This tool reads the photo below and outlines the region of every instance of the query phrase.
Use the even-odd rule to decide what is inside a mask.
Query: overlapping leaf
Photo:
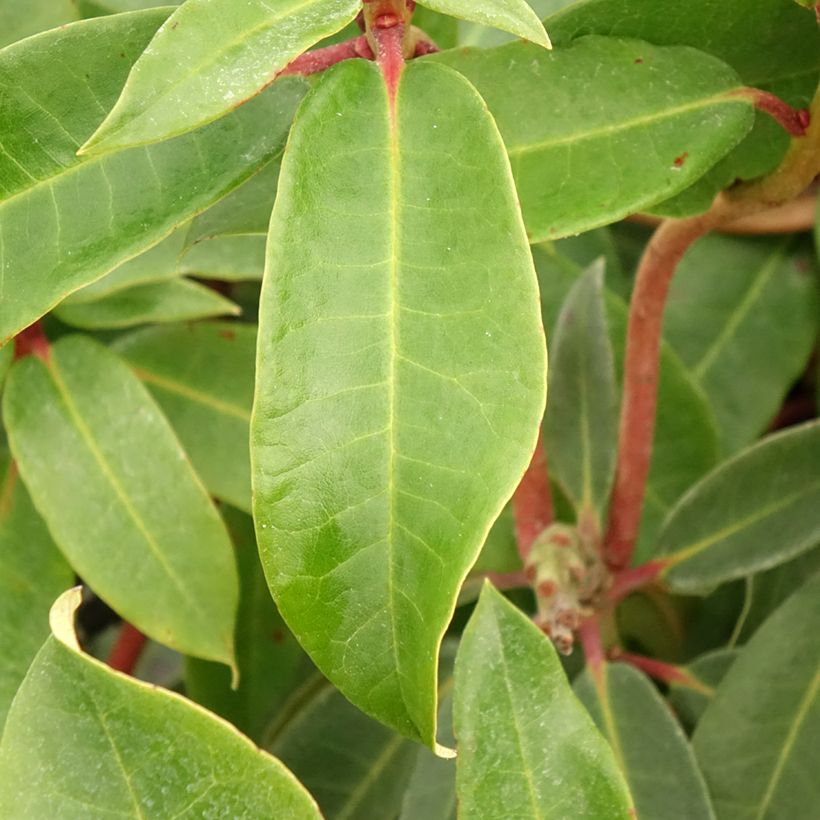
[[[251,505],[250,461],[248,439],[254,387],[256,328],[249,325],[221,323],[202,323],[186,327],[147,328],[118,340],[114,347],[149,389],[171,423],[192,463],[211,494],[249,513]]]
[[[663,576],[667,584],[679,591],[696,592],[706,590],[718,584],[775,566],[815,546],[820,540],[820,478],[816,467],[820,462],[820,423],[809,423],[772,436],[723,464],[691,489],[669,515],[657,539],[656,553],[670,563]]]
[[[256,522],[263,562],[281,613],[322,670],[356,705],[407,735],[435,744],[436,650],[451,615],[458,590],[487,533],[530,460],[544,404],[545,356],[535,277],[501,141],[478,95],[462,77],[434,63],[416,62],[404,69],[394,105],[375,66],[352,60],[330,73],[303,107],[292,132],[272,220],[260,326],[256,400],[252,430]]]
[[[574,686],[577,695],[587,707],[600,730],[609,741],[634,797],[637,817],[657,820],[684,817],[688,820],[714,820],[714,814],[701,773],[698,769],[690,745],[681,728],[651,682],[639,672],[623,664],[604,664],[597,676],[587,670]]]
[[[457,777],[460,816],[464,820],[500,820],[511,817],[544,820],[627,818],[633,816],[629,792],[611,751],[572,692],[551,642],[526,617],[487,583],[463,637],[456,662],[454,704],[455,732],[459,751]]]
[[[83,146],[83,151],[98,153],[155,142],[185,133],[223,116],[263,90],[290,61],[318,41],[338,31],[353,20],[361,7],[359,0],[248,0],[239,5],[233,0],[187,0],[164,24],[134,65],[119,100],[100,127]]]
[[[73,582],[73,574],[52,540],[44,523],[34,509],[7,450],[0,445],[0,658],[0,734],[11,701],[31,662],[48,634],[48,611],[54,599]]]
[[[73,627],[75,611],[81,600],[79,588],[60,596],[51,611],[52,636],[45,641],[17,695],[0,744],[0,815],[4,817],[57,817],[68,820],[122,816],[161,820],[172,817],[286,817],[293,820],[320,820],[321,815],[309,794],[280,762],[260,750],[223,721],[176,694],[138,681],[113,671],[81,651]]]
[[[113,354],[85,337],[64,338],[52,347],[47,362],[32,356],[20,360],[10,373],[4,394],[3,413],[13,454],[34,503],[71,565],[113,609],[152,637],[186,653],[233,664],[233,631],[238,593],[236,571],[228,535],[204,488],[196,477],[168,423],[137,378]]]
[[[694,749],[709,786],[718,817],[722,820],[768,820],[811,817],[820,799],[820,783],[816,776],[820,762],[820,747],[816,741],[820,730],[820,642],[816,641],[820,625],[820,579],[816,578],[793,595],[766,623],[739,654],[702,717],[693,738]]]
[[[204,239],[192,245],[180,258],[178,272],[210,279],[229,281],[261,280],[264,271],[266,247],[266,233],[251,233],[235,235],[222,235],[209,239]]]
[[[453,51],[436,57],[466,75],[478,89],[497,121],[508,150],[531,241],[555,239],[603,225],[661,201],[691,185],[742,139],[752,126],[754,114],[750,103],[734,96],[742,83],[732,69],[713,57],[688,48],[658,47],[645,42],[588,36],[553,52],[518,42],[497,49]]]
[[[290,119],[305,86],[300,79],[288,78],[219,123],[193,134],[149,149],[140,148],[91,159],[78,159],[75,152],[113,103],[130,67],[168,12],[156,10],[90,20],[37,36],[0,52],[0,140],[5,148],[0,158],[0,299],[0,344],[38,318],[73,291],[92,282],[130,258],[156,244],[175,227],[222,196],[271,159],[281,147]]]
[[[542,23],[535,12],[525,0],[420,0],[421,4],[435,11],[505,31],[548,48],[552,46]]]

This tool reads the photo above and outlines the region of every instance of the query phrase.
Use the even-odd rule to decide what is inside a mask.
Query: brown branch
[[[126,621],[122,626],[118,639],[111,651],[107,663],[113,669],[127,674],[132,675],[143,650],[147,642],[146,636]]]
[[[663,314],[670,285],[680,260],[695,241],[724,224],[777,206],[798,196],[811,184],[820,171],[820,92],[812,105],[811,123],[804,137],[794,140],[781,165],[771,174],[757,181],[739,185],[719,195],[708,213],[687,219],[666,221],[658,228],[646,248],[638,270],[630,308],[625,357],[622,411],[620,424],[618,458],[605,545],[607,561],[613,570],[622,570],[630,564],[637,538],[645,489],[651,461],[655,427]]]
[[[538,537],[554,520],[554,510],[546,457],[543,446],[541,435],[539,434],[532,460],[513,497],[513,510],[517,543],[522,562],[526,562],[533,544]]]

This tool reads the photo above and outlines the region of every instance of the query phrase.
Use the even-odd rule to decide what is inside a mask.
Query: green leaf
[[[147,328],[117,340],[114,347],[149,389],[173,427],[194,467],[211,494],[247,512],[251,509],[251,474],[248,438],[254,387],[256,330],[254,326],[235,323],[203,323],[195,325]]]
[[[173,432],[142,384],[116,356],[86,337],[63,338],[51,348],[47,363],[31,355],[17,362],[9,376],[3,403],[4,422],[23,480],[52,535],[72,565],[105,602],[151,637],[185,653],[233,664],[233,637],[238,587],[232,550],[225,527],[191,468]]]
[[[729,648],[716,650],[700,656],[686,667],[686,672],[697,684],[697,688],[683,684],[671,683],[669,694],[669,702],[685,726],[690,730],[697,724],[708,705],[714,697],[716,689],[736,659],[739,653],[737,649]]]
[[[100,153],[156,142],[185,133],[220,118],[264,90],[290,61],[322,39],[342,29],[356,17],[361,5],[359,0],[280,0],[272,4],[266,0],[248,0],[238,6],[234,0],[187,0],[167,20],[134,65],[119,99],[99,128],[83,145],[81,153]]]
[[[435,11],[502,30],[547,48],[551,48],[550,40],[537,14],[525,0],[420,0],[420,4]]]
[[[270,722],[295,687],[302,682],[310,668],[306,657],[293,636],[288,631],[271,598],[259,559],[252,518],[227,507],[222,513],[232,536],[238,564],[240,583],[240,595],[236,629],[236,655],[239,674],[239,687],[232,689],[230,672],[225,666],[187,657],[185,665],[185,692],[188,697],[225,718],[259,744]]]
[[[480,24],[462,20],[457,22],[458,30],[457,42],[452,43],[451,48],[457,45],[468,46],[493,47],[516,39],[514,35],[497,29],[489,28]],[[533,10],[541,21],[575,0],[528,0],[528,4]],[[418,10],[413,17],[416,23],[418,16]]]
[[[714,815],[703,778],[698,768],[689,742],[655,687],[643,674],[624,664],[604,664],[597,676],[588,669],[575,684],[574,689],[611,745],[634,798],[637,817],[657,820],[661,818],[712,819]]]
[[[178,279],[165,282],[141,285],[119,291],[97,301],[64,305],[56,309],[55,314],[64,323],[74,327],[91,330],[128,328],[143,324],[156,323],[172,323],[240,314],[240,307],[210,288],[186,279]]]
[[[179,276],[178,261],[183,249],[188,226],[186,225],[174,231],[163,240],[151,248],[119,266],[102,278],[69,295],[61,304],[62,307],[93,302],[135,286],[169,281]]]
[[[79,16],[75,3],[71,0],[3,0],[0,4],[0,48],[41,31],[59,26],[77,20]]]
[[[631,797],[610,750],[571,690],[551,642],[525,616],[487,583],[463,637],[456,660],[454,704],[455,732],[458,743],[457,779],[460,817],[465,820],[503,818],[574,820],[631,817]]]
[[[816,638],[820,628],[820,578],[816,578],[801,589],[770,618],[742,651],[717,690],[714,700],[705,711],[693,738],[695,753],[707,781],[718,816],[723,820],[765,820],[812,817],[820,800],[820,785],[816,776],[820,762],[820,747],[817,742],[820,731],[820,645]]]
[[[225,281],[261,280],[264,272],[266,249],[266,233],[261,233],[236,235],[223,235],[199,241],[184,252],[179,261],[179,273]]]
[[[738,143],[751,127],[754,115],[751,105],[735,95],[742,84],[733,70],[713,57],[688,48],[662,48],[639,41],[590,36],[552,52],[519,42],[487,51],[475,49],[450,52],[436,57],[465,75],[476,86],[496,119],[508,150],[531,242],[560,238],[604,225],[661,201],[689,186]]]
[[[358,708],[432,747],[435,739],[436,652],[464,577],[531,458],[544,405],[546,363],[535,276],[501,140],[479,96],[460,75],[428,61],[413,62],[403,71],[393,108],[380,73],[371,62],[349,61],[331,71],[299,112],[286,152],[272,222],[261,310],[256,399],[252,429],[256,524],[264,566],[282,614],[319,667]]]
[[[794,382],[804,370],[816,342],[820,303],[818,299],[817,272],[808,244],[796,245],[794,239],[741,238],[713,235],[697,243],[681,262],[672,285],[664,320],[664,334],[708,394],[715,411],[724,451],[732,453],[754,441],[768,426]]]
[[[118,816],[145,818],[196,817],[280,817],[295,820],[320,820],[318,809],[306,791],[281,763],[263,752],[221,720],[178,695],[115,672],[82,652],[74,634],[73,619],[81,597],[79,588],[61,595],[50,612],[53,636],[46,639],[14,701],[0,746],[0,813],[3,817],[58,818],[62,820],[93,820]]]
[[[167,6],[179,5],[182,0],[164,0],[160,3],[155,0],[75,0],[84,18],[148,9],[158,5]]]
[[[311,792],[328,820],[367,820],[397,816],[418,746],[360,711],[346,700],[341,693],[325,680],[313,680],[294,698],[300,701],[299,708],[264,746],[282,760]]]
[[[772,567],[791,559],[820,542],[820,480],[816,471],[820,458],[820,422],[814,422],[771,436],[724,463],[690,490],[669,515],[657,539],[656,553],[669,563],[662,576],[669,586],[680,592],[701,592],[724,582]]]
[[[595,265],[574,284],[564,304],[551,338],[550,400],[545,417],[545,445],[549,454],[550,467],[578,512],[594,512],[599,520],[606,507],[614,470],[618,430],[618,403],[616,392],[613,353],[608,333],[604,301],[604,271],[602,263]]]
[[[7,373],[13,360],[14,352],[14,345],[10,343],[0,348],[0,388],[2,388]]]
[[[53,601],[73,580],[73,574],[50,537],[45,525],[34,509],[7,450],[0,445],[0,656],[3,660],[0,666],[0,734],[13,697],[24,677],[32,660],[48,634],[48,611]]]
[[[67,295],[103,276],[121,263],[150,248],[174,228],[236,186],[278,152],[305,83],[290,77],[219,123],[190,136],[147,149],[141,148],[87,160],[74,156],[78,146],[113,103],[131,63],[140,54],[168,10],[157,10],[95,19],[32,38],[0,52],[0,81],[5,89],[0,104],[0,139],[6,151],[0,157],[0,244],[2,248],[3,311],[0,315],[0,344],[44,314]]]

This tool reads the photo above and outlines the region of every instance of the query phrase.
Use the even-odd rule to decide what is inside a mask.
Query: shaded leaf
[[[545,445],[549,456],[551,473],[555,474],[577,511],[593,511],[599,520],[605,511],[614,471],[618,429],[618,403],[616,392],[613,353],[608,332],[604,301],[604,273],[602,264],[597,264],[577,280],[566,298],[551,337],[552,351],[549,384],[550,398],[545,417]]]
[[[646,820],[711,819],[714,815],[703,778],[698,768],[689,742],[655,687],[643,674],[624,664],[603,664],[599,675],[592,674],[589,669],[575,683],[574,688],[578,696],[588,709],[600,730],[609,741],[634,797],[637,816]]]
[[[820,459],[820,426],[820,422],[806,424],[769,437],[720,466],[689,491],[669,514],[657,539],[656,554],[665,558],[669,565],[663,574],[664,581],[676,591],[700,592],[721,583],[772,567],[791,559],[820,542],[820,479],[816,470]]]
[[[455,732],[458,744],[457,780],[460,818],[490,820],[512,817],[565,820],[571,818],[631,818],[630,795],[610,749],[571,690],[551,642],[525,616],[487,583],[463,636],[456,661],[454,704]]]
[[[2,388],[6,375],[11,365],[14,354],[14,345],[10,343],[0,348],[0,388]]]
[[[480,98],[460,75],[426,60],[409,64],[402,75],[392,116],[385,84],[374,64],[352,60],[332,70],[299,112],[286,152],[272,221],[261,311],[256,400],[252,430],[256,524],[264,566],[282,615],[323,672],[362,710],[431,746],[435,739],[436,652],[464,577],[530,460],[544,404],[546,362],[535,277],[502,144]]]
[[[52,540],[44,523],[34,509],[7,450],[0,445],[0,658],[0,734],[10,704],[35,655],[48,635],[48,611],[55,598],[73,582],[73,574]]]
[[[266,233],[255,234],[222,235],[200,241],[188,248],[179,260],[179,273],[225,281],[261,280],[264,271],[266,248]]]
[[[360,0],[278,0],[274,5],[264,0],[248,0],[238,6],[233,0],[187,0],[164,23],[134,65],[117,102],[98,129],[83,145],[82,152],[100,153],[159,141],[185,133],[222,117],[266,88],[289,62],[321,39],[337,32],[354,19],[360,8]]]
[[[71,0],[4,0],[0,5],[0,47],[8,45],[31,35],[77,20],[79,16],[75,3]]]
[[[140,382],[116,356],[86,337],[69,337],[52,346],[47,363],[31,355],[15,363],[4,394],[3,413],[12,451],[33,501],[71,565],[114,610],[150,636],[180,651],[231,664],[238,585],[232,550],[224,525],[190,466],[167,421]]]
[[[819,307],[816,270],[808,246],[797,246],[793,238],[777,239],[731,237],[714,235],[698,242],[684,258],[674,278],[664,319],[664,334],[707,393],[715,410],[724,450],[731,453],[754,441],[767,427],[793,383],[803,371],[816,341]]]
[[[552,52],[519,42],[496,49],[451,51],[436,57],[464,74],[477,87],[496,120],[507,147],[531,242],[561,238],[612,222],[680,192],[706,172],[750,130],[754,115],[750,104],[734,96],[741,84],[733,70],[713,57],[688,48],[658,47],[644,42],[590,36]]]
[[[221,720],[178,695],[115,672],[81,651],[72,626],[81,591],[74,589],[59,597],[51,612],[52,637],[48,638],[22,685],[10,713],[0,747],[0,815],[7,817],[58,817],[62,820],[89,820],[115,815],[163,820],[170,817],[264,817],[272,814],[297,820],[321,817],[311,797],[281,763],[260,750]]]
[[[141,285],[119,291],[95,301],[61,306],[54,312],[61,321],[71,326],[91,330],[125,328],[151,323],[171,323],[238,314],[241,308],[206,286],[186,279],[176,279],[168,281]]]
[[[733,648],[715,650],[699,657],[686,667],[686,671],[698,684],[698,688],[674,683],[670,684],[669,700],[682,722],[690,731],[695,727],[708,705],[712,701],[717,687],[721,682],[738,656],[739,650]]]
[[[478,23],[505,31],[551,49],[549,38],[537,14],[525,0],[420,0],[421,4],[435,11]]]
[[[4,309],[0,315],[0,344],[31,323],[75,290],[102,277],[118,265],[153,246],[178,225],[225,194],[278,153],[305,83],[297,78],[286,79],[221,122],[189,136],[154,147],[120,152],[100,158],[78,158],[75,151],[115,100],[129,67],[168,12],[163,9],[95,19],[32,38],[0,52],[0,139],[6,151],[0,157],[0,244],[3,250],[0,277]]]
[[[194,467],[211,494],[249,513],[251,505],[250,461],[248,439],[254,387],[256,332],[255,326],[234,323],[201,323],[196,325],[147,328],[117,340],[114,347],[149,389],[173,427]]]
[[[718,817],[722,820],[771,820],[775,818],[812,819],[820,802],[820,784],[816,776],[820,763],[820,747],[816,741],[820,730],[820,642],[816,641],[820,625],[820,579],[815,579],[799,590],[764,624],[736,659],[698,725],[693,740],[695,752],[710,789]]]
[[[288,632],[271,598],[259,559],[252,519],[243,513],[226,508],[223,515],[233,540],[239,572],[240,594],[235,637],[239,686],[232,689],[230,672],[224,665],[187,657],[185,665],[185,692],[187,696],[228,720],[257,743],[261,743],[265,731],[276,713],[296,686],[304,679],[310,668],[306,657],[293,636]]]

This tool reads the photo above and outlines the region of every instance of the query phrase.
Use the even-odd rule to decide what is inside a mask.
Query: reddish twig
[[[376,59],[384,76],[391,105],[394,104],[400,77],[404,67],[404,49],[405,25],[396,15],[386,13],[376,17],[374,22],[373,35],[377,44],[377,52]]]
[[[136,665],[147,642],[146,636],[126,621],[122,626],[119,636],[108,658],[108,665],[113,669],[132,676]]]
[[[528,468],[513,497],[513,507],[516,537],[520,556],[526,562],[533,544],[538,537],[554,520],[554,510],[546,457],[540,433],[535,450]]]
[[[655,580],[668,564],[661,560],[648,562],[633,569],[627,569],[617,573],[614,577],[612,585],[607,592],[607,599],[610,603],[617,604],[630,594]]]
[[[599,678],[603,669],[605,658],[601,636],[600,624],[596,616],[583,621],[577,631],[584,651],[586,662],[593,676]]]
[[[48,360],[50,353],[50,346],[41,322],[37,321],[25,329],[15,336],[15,360],[31,355],[37,356],[44,361]]]
[[[626,663],[635,667],[654,679],[672,685],[684,686],[707,695],[713,694],[713,690],[693,676],[685,668],[654,659],[617,650],[609,652],[610,660]]]
[[[805,109],[796,109],[780,98],[769,92],[754,88],[742,88],[731,96],[750,100],[755,108],[771,117],[793,137],[801,137],[805,136],[811,120],[809,111]]]
[[[306,76],[323,71],[347,59],[362,58],[372,60],[374,56],[365,34],[344,42],[307,52],[294,59],[287,67],[280,72],[279,76],[290,76],[295,75]]]

